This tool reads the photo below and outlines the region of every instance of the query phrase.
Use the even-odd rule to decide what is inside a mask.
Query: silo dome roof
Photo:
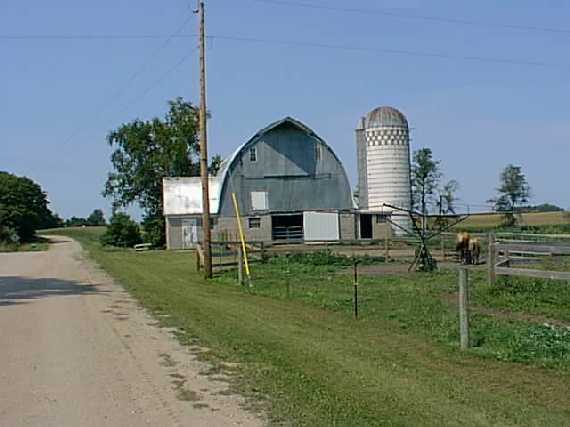
[[[383,106],[375,109],[368,113],[364,119],[364,124],[365,128],[372,128],[386,126],[408,127],[408,122],[405,116],[400,111],[395,108],[388,106]]]

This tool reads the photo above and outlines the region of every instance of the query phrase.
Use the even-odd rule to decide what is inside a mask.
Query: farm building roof
[[[340,163],[340,161],[334,152],[323,139],[318,136],[314,131],[299,121],[288,116],[272,123],[258,131],[247,141],[239,146],[230,157],[222,162],[222,167],[216,176],[211,176],[209,181],[210,185],[209,191],[210,199],[210,211],[215,214],[219,213],[220,207],[220,200],[224,186],[232,184],[230,179],[232,167],[239,157],[241,153],[263,138],[263,136],[272,130],[282,125],[288,124],[297,128],[314,138],[331,152],[334,158]],[[198,214],[202,212],[202,191],[199,177],[192,177],[188,178],[164,178],[163,182],[164,200],[164,215]],[[346,178],[346,173],[343,172]]]
[[[387,106],[382,106],[373,110],[366,115],[364,119],[364,127],[367,128],[383,127],[385,126],[408,127],[408,122],[403,113],[393,107]]]

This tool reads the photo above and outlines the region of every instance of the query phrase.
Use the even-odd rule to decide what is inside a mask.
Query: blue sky
[[[292,2],[342,8],[375,9],[392,15],[299,7],[255,0],[207,0],[208,66],[208,106],[213,116],[209,123],[210,153],[228,154],[266,124],[289,114],[309,125],[329,143],[343,161],[354,186],[356,174],[354,129],[359,117],[378,105],[394,105],[407,115],[412,128],[413,148],[431,146],[447,177],[460,181],[462,202],[477,205],[493,196],[500,170],[509,162],[522,166],[533,190],[533,203],[553,202],[570,209],[570,192],[567,187],[570,153],[569,80],[570,3],[555,1],[446,1],[300,0]],[[109,203],[100,196],[110,163],[105,137],[110,129],[135,118],[148,118],[165,113],[167,100],[179,96],[198,102],[198,73],[196,39],[175,38],[165,45],[164,39],[82,40],[0,38],[0,120],[1,130],[0,169],[36,179],[48,193],[53,208],[63,217],[88,215],[94,208],[108,209]],[[170,35],[188,21],[183,34],[196,34],[196,19],[190,13],[195,3],[181,0],[153,1],[100,0],[96,2],[20,0],[3,0],[0,6],[0,35]],[[421,18],[434,17],[474,21],[489,25],[464,25]],[[565,30],[555,31],[507,28],[507,25]],[[303,43],[349,47],[345,49],[310,46]],[[230,38],[261,39],[267,42],[236,40]]]

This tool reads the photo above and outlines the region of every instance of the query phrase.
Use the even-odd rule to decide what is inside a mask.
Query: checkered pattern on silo
[[[377,128],[373,129],[369,129],[365,130],[367,145],[371,146],[380,145],[409,145],[409,133],[408,129],[404,128]]]

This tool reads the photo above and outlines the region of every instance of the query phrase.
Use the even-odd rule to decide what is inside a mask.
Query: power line
[[[161,76],[155,80],[141,92],[137,96],[124,106],[117,112],[124,112],[129,107],[133,104],[141,100],[150,92],[158,86],[171,74],[175,71],[181,66],[192,56],[194,52],[190,52],[185,55],[177,62],[165,72]]]
[[[474,56],[456,55],[446,53],[386,48],[374,48],[350,45],[340,45],[316,42],[288,40],[270,39],[224,35],[211,35],[206,38],[212,40],[222,40],[279,45],[285,46],[318,48],[330,50],[338,50],[382,54],[386,54],[421,57],[457,60],[504,64],[538,67],[565,68],[565,65],[537,61],[499,57]],[[43,36],[39,35],[33,36],[4,36],[0,35],[0,39],[7,37],[14,39],[39,39],[44,38],[54,40],[103,40],[120,38],[137,40],[154,39],[161,39],[165,38],[169,41],[173,39],[188,38],[196,38],[197,36],[193,34],[177,34],[169,36],[155,35],[151,36],[125,35],[126,36],[104,35],[59,35]]]
[[[109,110],[112,103],[119,99],[125,94],[132,84],[141,74],[147,70],[149,66],[156,58],[161,51],[168,46],[171,41],[182,32],[193,16],[189,15],[176,30],[169,36],[157,47],[153,50],[147,59],[130,75],[125,84],[121,85],[121,88],[117,89],[111,97],[111,101],[103,101],[97,109],[95,115],[98,120],[105,112]],[[82,131],[84,127],[77,127],[64,142],[65,146]]]
[[[209,37],[213,39],[259,43],[281,45],[318,48],[349,51],[410,56],[426,57],[444,59],[507,64],[540,67],[547,67],[562,68],[564,65],[535,61],[494,57],[472,56],[464,56],[433,52],[427,52],[399,49],[362,47],[346,45],[339,45],[315,42],[295,41],[244,37],[221,35],[214,35]]]
[[[488,28],[497,28],[522,31],[526,31],[557,34],[570,35],[570,29],[566,29],[515,24],[505,23],[495,23],[470,20],[459,18],[452,18],[435,16],[411,14],[408,12],[400,12],[394,9],[378,9],[350,8],[329,6],[306,2],[287,0],[250,0],[260,3],[297,7],[311,9],[335,11],[346,13],[353,13],[370,15],[371,14],[380,15],[402,19],[427,21],[457,25],[464,25]]]
[[[52,40],[56,41],[61,40],[82,40],[86,41],[93,40],[95,41],[100,40],[152,40],[167,39],[184,38],[197,37],[196,35],[190,34],[183,35],[179,34],[172,34],[168,35],[162,34],[126,34],[124,35],[116,34],[39,34],[0,34],[0,40],[26,41],[27,40],[33,41],[38,40]]]

